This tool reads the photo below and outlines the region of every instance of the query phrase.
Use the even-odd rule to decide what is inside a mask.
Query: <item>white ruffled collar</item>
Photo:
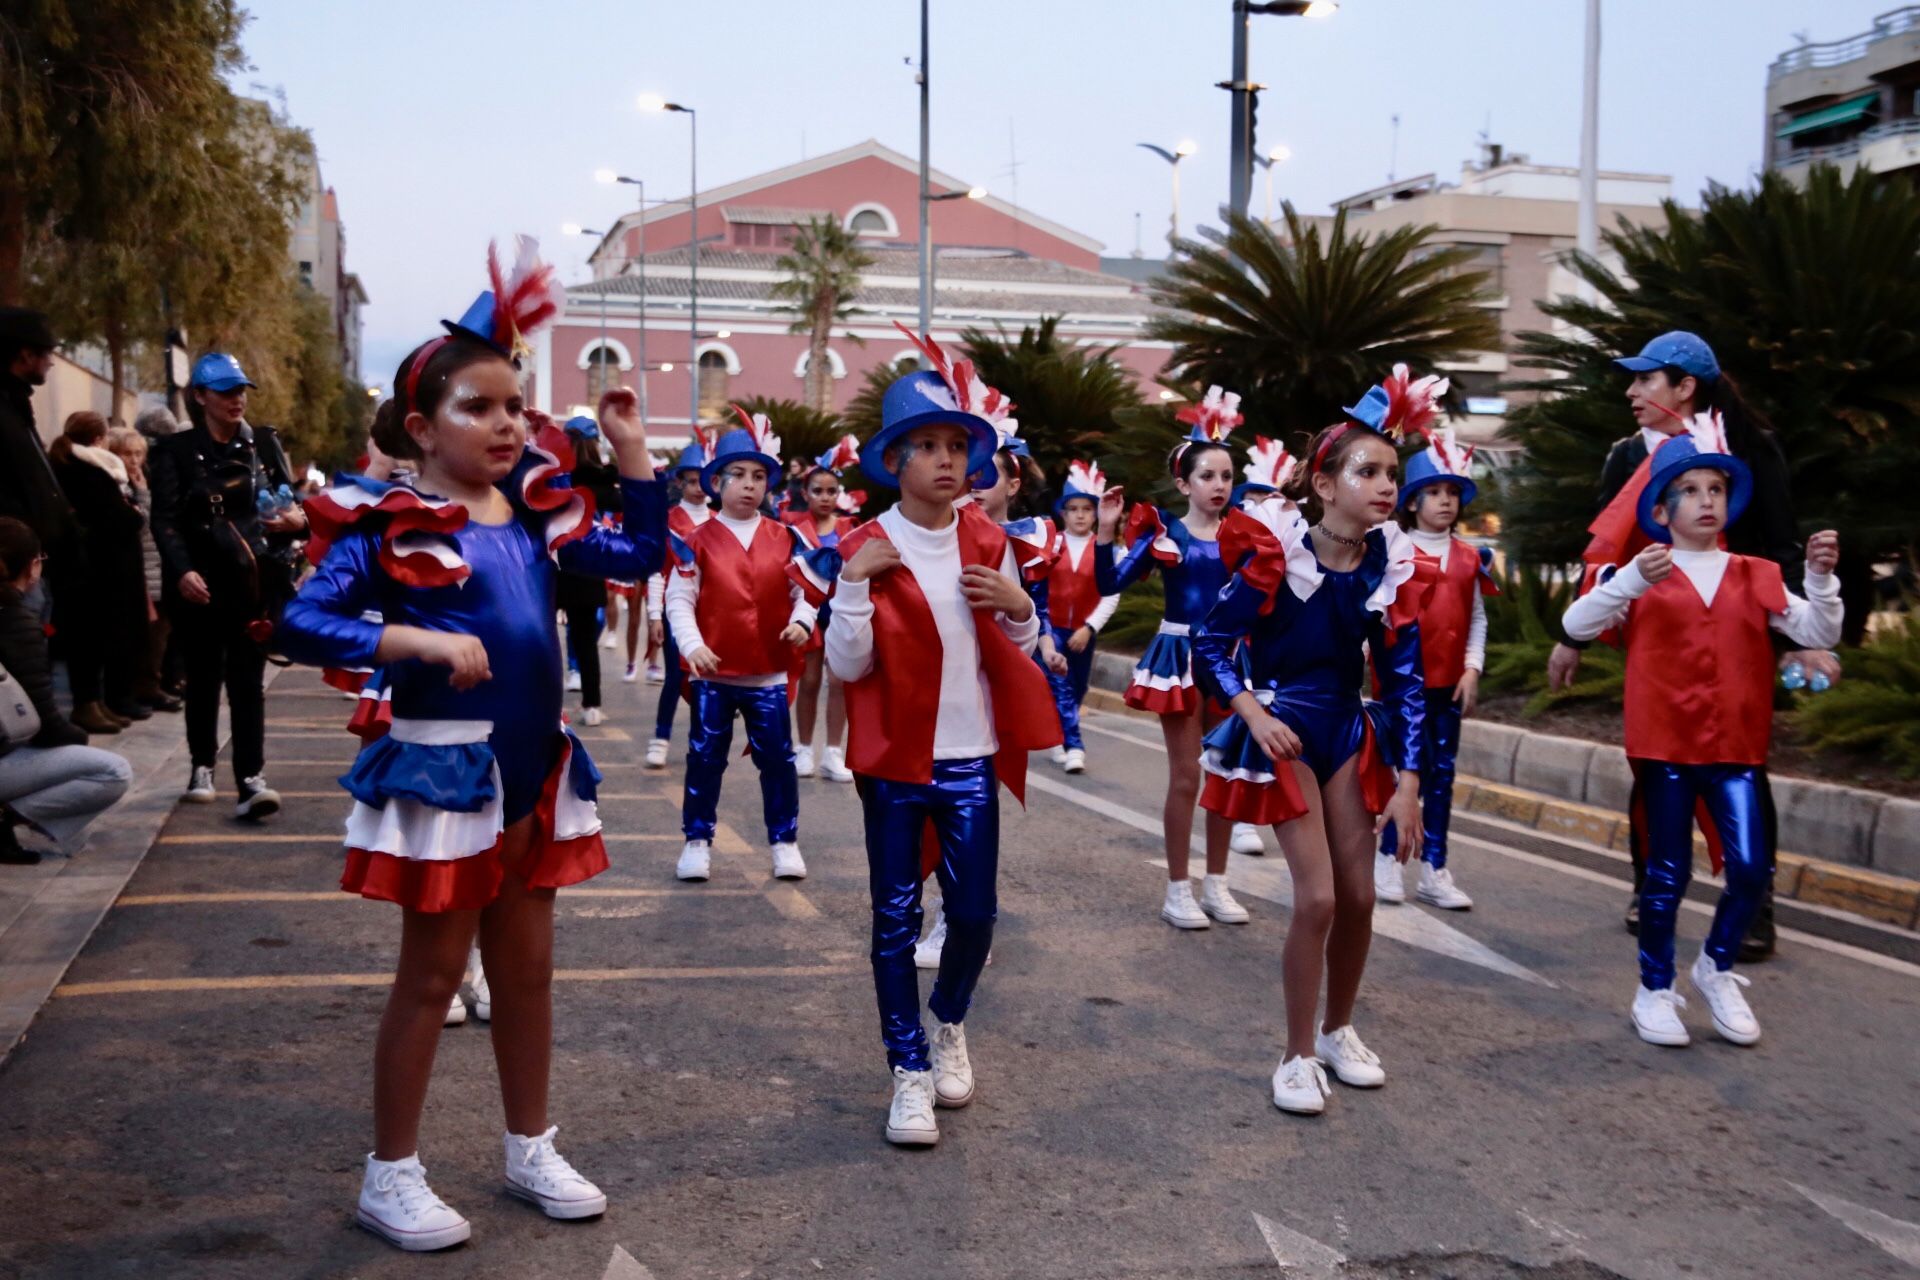
[[[1385,565],[1379,582],[1368,595],[1365,607],[1384,618],[1397,596],[1399,589],[1415,572],[1415,548],[1412,540],[1396,521],[1388,520],[1368,533],[1366,541],[1371,544],[1374,534],[1379,534],[1384,544]],[[1311,598],[1325,579],[1326,572],[1319,563],[1308,538],[1309,524],[1296,510],[1274,531],[1286,550],[1287,582],[1294,595],[1303,602]],[[1355,572],[1363,571],[1376,553],[1370,544]]]

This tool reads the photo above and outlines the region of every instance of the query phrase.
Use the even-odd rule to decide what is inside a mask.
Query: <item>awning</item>
[[[1794,117],[1776,131],[1775,138],[1787,138],[1817,130],[1858,121],[1878,106],[1881,97],[1877,90]]]

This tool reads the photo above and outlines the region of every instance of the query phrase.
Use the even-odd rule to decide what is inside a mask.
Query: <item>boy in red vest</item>
[[[701,472],[703,487],[719,501],[718,514],[684,535],[669,538],[675,564],[665,595],[665,613],[688,676],[691,710],[683,814],[684,847],[675,872],[681,880],[706,881],[721,781],[731,748],[734,716],[744,716],[749,747],[760,775],[764,817],[776,878],[803,879],[807,869],[797,844],[798,790],[788,711],[788,676],[797,652],[809,639],[817,612],[788,571],[803,546],[791,528],[759,513],[771,477],[779,474],[778,441],[765,414],[749,417],[736,408],[746,426],[724,434]]]
[[[1088,690],[1097,634],[1114,613],[1119,601],[1118,594],[1100,595],[1095,580],[1095,558],[1098,553],[1093,537],[1097,504],[1107,480],[1096,465],[1077,461],[1069,465],[1066,482],[1055,510],[1061,521],[1060,553],[1054,561],[1047,578],[1047,621],[1055,651],[1065,657],[1065,673],[1048,669],[1048,677],[1062,733],[1064,751],[1060,761],[1066,773],[1075,774],[1085,770],[1085,748],[1079,726],[1079,710]]]
[[[1583,642],[1625,623],[1627,652],[1625,742],[1641,781],[1648,846],[1639,938],[1640,985],[1630,1015],[1643,1041],[1683,1047],[1690,1037],[1677,1011],[1686,1002],[1673,991],[1676,916],[1693,868],[1691,834],[1696,807],[1704,803],[1718,835],[1726,882],[1703,950],[1689,972],[1721,1036],[1738,1045],[1757,1043],[1761,1029],[1740,990],[1748,980],[1731,972],[1739,945],[1768,885],[1770,871],[1757,776],[1770,749],[1774,668],[1769,628],[1810,649],[1837,644],[1843,615],[1836,579],[1838,535],[1826,530],[1808,539],[1804,600],[1786,590],[1778,564],[1720,550],[1721,533],[1745,510],[1753,485],[1746,465],[1729,454],[1719,417],[1702,415],[1658,449],[1637,508],[1638,524],[1655,542],[1565,612],[1566,635]]]
[[[962,519],[953,503],[968,492],[968,477],[990,465],[998,436],[976,407],[985,391],[967,364],[936,359],[935,368],[898,378],[883,396],[882,427],[861,450],[861,469],[869,480],[899,485],[900,503],[847,537],[825,642],[827,666],[845,685],[849,724],[847,756],[862,801],[873,899],[872,962],[883,1037],[895,1086],[885,1136],[900,1146],[937,1143],[934,1106],[964,1107],[975,1094],[963,1023],[992,942],[999,837],[997,782],[1022,798],[1028,751],[1058,744],[1043,673],[1031,658],[1041,623],[1004,532],[987,519]],[[922,921],[923,846],[935,846],[948,932],[929,1006],[935,1020],[931,1042],[923,1026],[914,950]]]
[[[1473,449],[1457,445],[1451,429],[1428,433],[1428,447],[1408,460],[1399,501],[1420,568],[1436,582],[1419,611],[1425,706],[1421,779],[1423,836],[1416,896],[1422,901],[1446,910],[1469,910],[1473,900],[1455,884],[1448,863],[1447,836],[1463,717],[1473,714],[1484,659],[1487,625],[1483,596],[1497,590],[1488,572],[1492,552],[1478,550],[1452,534],[1463,508],[1476,497],[1477,488],[1468,475]],[[1398,847],[1390,824],[1375,862],[1376,900],[1396,904],[1405,901],[1404,868],[1388,850]]]

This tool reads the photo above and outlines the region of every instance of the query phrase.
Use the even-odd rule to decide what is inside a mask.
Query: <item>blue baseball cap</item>
[[[1665,333],[1651,340],[1637,356],[1616,358],[1614,364],[1635,373],[1648,372],[1668,366],[1675,367],[1703,381],[1711,381],[1720,377],[1720,367],[1712,348],[1695,333],[1675,330]]]
[[[204,355],[197,360],[193,368],[189,385],[193,388],[203,388],[218,392],[230,392],[241,387],[251,387],[256,385],[248,378],[237,359],[230,354],[214,352]]]
[[[577,434],[585,438],[591,439],[598,438],[600,434],[596,421],[593,417],[586,415],[575,415],[567,420],[564,425],[564,430]]]

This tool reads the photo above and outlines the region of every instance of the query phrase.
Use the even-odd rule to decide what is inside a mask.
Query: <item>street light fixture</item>
[[[600,311],[600,337],[593,364],[599,367],[601,375],[599,392],[604,393],[611,385],[604,367],[609,354],[608,336],[607,293],[604,289],[599,291]],[[607,233],[602,230],[584,227],[577,223],[569,222],[561,224],[563,234],[572,237],[591,236],[602,240]],[[590,382],[589,391],[593,391]]]
[[[936,281],[937,253],[929,249],[923,260],[921,332],[923,336],[930,336],[931,308]],[[981,200],[988,194],[986,187],[975,185],[965,190],[922,195],[922,225],[927,228],[930,243],[931,230],[930,207],[931,203],[958,200]]]
[[[1251,15],[1327,18],[1339,10],[1338,0],[1232,0],[1232,62],[1230,79],[1217,85],[1231,93],[1229,156],[1230,185],[1229,204],[1231,212],[1245,217],[1249,203],[1255,142],[1253,113],[1257,92],[1267,86],[1254,84],[1249,80],[1248,33]]]
[[[690,363],[690,425],[697,426],[699,422],[698,283],[699,244],[697,162],[697,113],[694,108],[667,100],[655,93],[644,93],[637,98],[637,105],[640,110],[650,112],[666,111],[685,114],[689,117],[690,133],[689,241],[690,259],[690,317],[689,321]]]
[[[1197,145],[1190,139],[1183,139],[1170,150],[1154,144],[1141,142],[1136,145],[1161,157],[1170,164],[1172,173],[1170,229],[1168,240],[1170,244],[1179,238],[1179,213],[1180,193],[1178,168],[1181,160],[1197,152]]]
[[[595,170],[594,179],[603,185],[631,185],[637,188],[639,216],[636,229],[635,259],[638,263],[639,297],[637,308],[637,339],[636,362],[639,371],[637,391],[641,416],[644,422],[648,415],[646,334],[648,297],[646,278],[645,225],[646,203],[644,180],[623,175],[611,168],[603,167]]]
[[[1265,155],[1254,157],[1256,163],[1266,171],[1266,212],[1265,221],[1270,227],[1273,220],[1273,169],[1276,164],[1290,159],[1292,154],[1290,148],[1283,144],[1271,147]]]

